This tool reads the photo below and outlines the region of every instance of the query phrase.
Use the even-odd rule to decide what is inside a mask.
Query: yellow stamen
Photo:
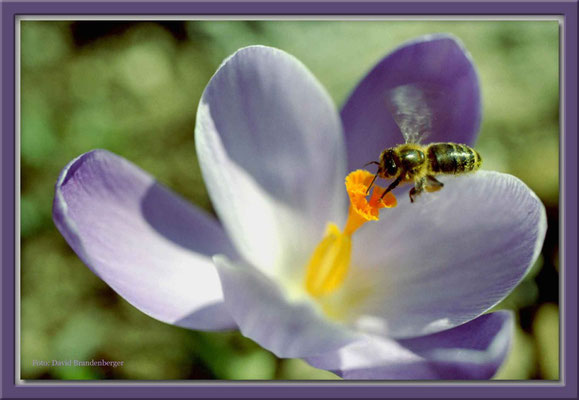
[[[375,185],[369,200],[366,198],[369,186],[374,176],[369,172],[364,170],[356,170],[346,177],[346,187],[350,200],[349,216],[343,232],[333,223],[329,224],[325,235],[314,251],[306,269],[305,287],[308,293],[315,297],[319,297],[330,294],[343,285],[349,269],[351,256],[351,235],[366,222],[379,219],[379,209],[396,207],[396,198],[392,193],[388,193],[381,199],[385,189]]]
[[[332,292],[341,285],[346,276],[349,267],[351,255],[351,237],[342,233],[334,223],[328,225],[326,234],[315,250],[307,266],[306,281],[306,290],[313,296],[318,297]]]

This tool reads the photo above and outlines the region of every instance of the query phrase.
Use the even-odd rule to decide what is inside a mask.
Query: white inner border
[[[559,256],[560,262],[559,277],[559,381],[528,380],[520,381],[446,381],[442,382],[424,381],[409,381],[399,382],[377,381],[352,382],[346,381],[234,381],[212,380],[186,381],[141,381],[137,380],[111,381],[96,380],[73,383],[67,381],[21,380],[21,342],[20,337],[21,265],[20,232],[21,212],[20,208],[21,186],[20,175],[21,96],[20,73],[21,41],[21,21],[215,21],[380,21],[559,21],[559,194],[559,209],[564,210],[565,205],[564,200],[565,176],[563,168],[564,164],[564,133],[565,88],[563,81],[565,74],[565,20],[561,15],[529,16],[496,16],[492,15],[468,16],[385,16],[368,15],[364,16],[292,15],[262,15],[258,16],[232,15],[200,15],[190,16],[182,15],[164,16],[108,15],[70,15],[62,16],[28,15],[16,17],[15,30],[15,187],[15,234],[15,262],[17,267],[15,277],[15,386],[61,386],[65,387],[104,386],[255,386],[285,386],[294,384],[301,386],[335,386],[339,384],[345,386],[446,386],[477,386],[484,385],[500,387],[526,386],[565,387],[565,354],[562,350],[565,344],[564,318],[565,312],[564,295],[565,283],[564,234],[564,220],[559,217]]]

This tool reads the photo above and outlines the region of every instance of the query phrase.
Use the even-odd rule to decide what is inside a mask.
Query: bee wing
[[[387,97],[387,106],[402,133],[406,143],[418,143],[429,135],[431,130],[432,113],[426,101],[426,90],[414,84],[397,86],[389,91]]]

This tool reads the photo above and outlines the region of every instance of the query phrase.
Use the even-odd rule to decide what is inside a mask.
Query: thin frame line
[[[203,20],[214,21],[315,21],[424,21],[558,21],[560,30],[559,51],[559,115],[559,207],[564,206],[564,156],[563,147],[565,127],[564,113],[565,109],[565,87],[563,83],[565,70],[565,17],[560,15],[530,16],[496,16],[490,15],[464,16],[388,16],[378,17],[374,15],[349,16],[317,15],[257,15],[192,15],[190,20],[184,16],[150,15],[96,15],[88,17],[81,15],[51,16],[37,15],[17,15],[15,21],[15,182],[15,235],[20,239],[21,223],[20,207],[21,187],[21,72],[20,68],[21,44],[21,21],[104,21],[108,20],[131,21],[150,21],[169,20],[190,21]],[[302,386],[335,386],[337,381],[265,380],[243,381],[217,380],[208,380],[186,381],[181,380],[157,381],[124,380],[120,381],[95,380],[71,384],[63,380],[22,380],[20,367],[21,361],[21,329],[20,311],[21,263],[20,240],[15,243],[15,262],[18,267],[15,276],[15,345],[15,385],[20,387],[39,386],[85,387],[91,385],[104,387],[125,386],[227,386],[285,386],[296,383]],[[559,294],[559,381],[539,380],[494,380],[482,381],[474,380],[469,382],[459,381],[386,381],[374,380],[361,382],[342,380],[339,386],[408,386],[409,384],[423,386],[444,386],[450,384],[454,386],[478,386],[482,385],[515,387],[520,386],[565,387],[564,360],[565,354],[562,350],[566,340],[563,319],[565,304],[562,300],[565,289],[564,278],[566,268],[560,267]],[[560,249],[564,248],[564,221],[559,213],[559,231]],[[559,249],[560,266],[565,266],[565,252]]]

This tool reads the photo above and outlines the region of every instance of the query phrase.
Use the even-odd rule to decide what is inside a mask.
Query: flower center
[[[347,276],[351,259],[352,235],[366,222],[379,220],[379,209],[395,207],[397,203],[395,197],[392,193],[388,193],[382,198],[385,189],[375,185],[373,187],[372,193],[368,194],[369,187],[373,179],[373,174],[364,170],[357,170],[350,173],[345,180],[346,188],[350,201],[348,219],[342,232],[335,223],[329,223],[325,235],[312,254],[306,269],[305,288],[310,295],[317,298],[333,293],[342,285]]]

